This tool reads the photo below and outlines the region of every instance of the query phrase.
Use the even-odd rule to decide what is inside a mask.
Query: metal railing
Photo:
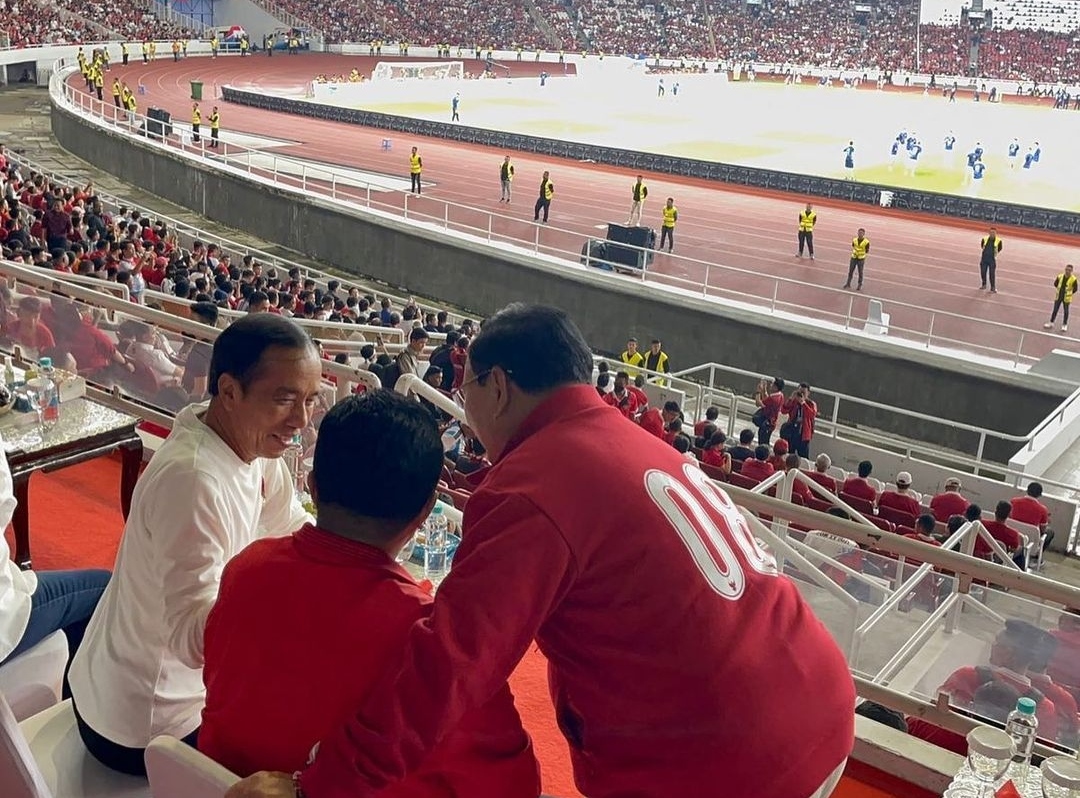
[[[729,265],[666,254],[688,277],[626,267],[621,279],[645,283],[681,294],[785,316],[795,321],[919,350],[969,358],[973,354],[1001,368],[1024,370],[1056,348],[1075,348],[1075,341],[1060,335],[891,300],[886,305],[891,318],[887,329],[868,317],[869,297],[830,287]],[[170,135],[151,134],[144,140],[151,146],[161,147],[202,163],[307,196],[329,199],[359,212],[371,212],[401,218],[465,239],[588,268],[613,268],[609,260],[594,258],[589,252],[590,235],[426,196],[414,196],[361,178],[338,173],[347,168],[308,163],[301,158],[266,152],[224,140],[211,150],[206,139],[193,143],[177,124]],[[153,132],[161,124],[92,97],[66,81],[63,61],[53,70],[52,95],[69,108],[112,129],[134,135],[146,121]],[[642,263],[653,251],[637,248]]]

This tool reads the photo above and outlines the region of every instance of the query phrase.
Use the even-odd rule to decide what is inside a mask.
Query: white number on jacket
[[[751,569],[763,575],[774,576],[778,573],[774,559],[758,545],[745,520],[729,498],[699,469],[687,463],[683,472],[693,489],[678,481],[668,473],[652,469],[645,474],[645,483],[649,496],[670,522],[689,552],[699,570],[715,593],[730,600],[738,600],[745,589],[745,572],[729,541],[729,536],[741,551]],[[722,517],[729,534],[725,535],[702,505],[702,500]]]

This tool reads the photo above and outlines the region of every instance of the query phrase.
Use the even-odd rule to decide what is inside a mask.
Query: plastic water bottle
[[[38,400],[41,411],[41,421],[43,429],[48,430],[55,426],[60,417],[60,405],[59,388],[55,378],[55,371],[50,357],[42,357],[39,361],[39,374],[33,381],[35,385],[31,386],[37,391]]]
[[[1017,787],[1022,789],[1026,782],[1032,753],[1037,736],[1038,720],[1036,716],[1036,703],[1032,698],[1023,697],[1018,700],[1015,709],[1007,716],[1005,730],[1013,740],[1013,756],[1007,772],[1008,778],[1012,780]]]
[[[425,524],[424,577],[436,582],[444,577],[448,571],[447,544],[448,523],[440,505],[436,503]]]

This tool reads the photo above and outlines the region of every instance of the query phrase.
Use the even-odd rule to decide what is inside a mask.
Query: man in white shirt
[[[410,334],[408,343],[405,349],[398,355],[397,364],[400,370],[400,375],[412,374],[420,377],[420,358],[429,340],[429,335],[422,327],[413,329]]]
[[[4,536],[0,533],[0,665],[13,659],[58,630],[64,630],[72,653],[78,648],[88,621],[109,580],[109,571],[95,569],[45,572],[22,571],[13,562]],[[12,475],[0,440],[0,528],[5,528],[11,521],[16,505]]]
[[[258,537],[287,535],[312,519],[298,502],[282,456],[296,435],[308,426],[321,384],[321,363],[311,340],[300,326],[275,314],[252,314],[235,321],[215,341],[208,382],[209,404],[188,406],[177,417],[172,432],[138,481],[111,582],[90,622],[82,648],[73,661],[70,679],[80,733],[89,751],[107,766],[127,773],[144,774],[143,750],[155,736],[166,734],[194,742],[204,699],[202,673],[204,624],[217,596],[221,572],[229,559]]]

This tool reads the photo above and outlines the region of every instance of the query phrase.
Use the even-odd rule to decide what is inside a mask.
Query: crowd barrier
[[[927,213],[989,223],[1065,233],[1080,233],[1080,214],[1071,212],[799,174],[573,142],[329,105],[269,95],[225,86],[222,90],[223,99],[227,102],[273,111],[410,134],[464,142],[513,151],[520,151],[641,171],[704,179],[741,186]]]

